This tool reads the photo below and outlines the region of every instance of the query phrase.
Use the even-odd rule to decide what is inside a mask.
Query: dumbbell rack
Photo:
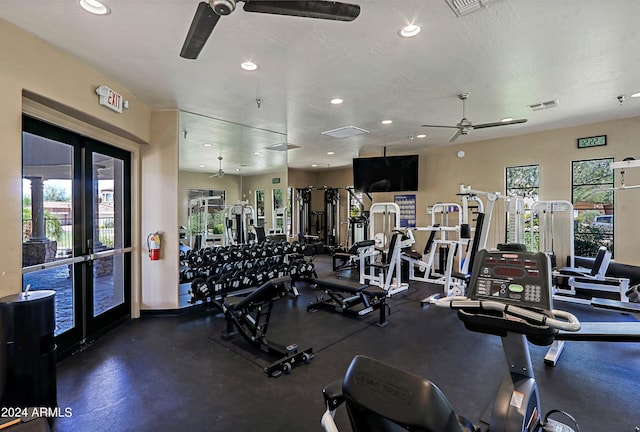
[[[218,301],[228,295],[240,295],[250,292],[267,280],[290,275],[292,279],[290,290],[294,295],[298,295],[294,282],[298,280],[310,280],[317,277],[313,263],[305,250],[306,246],[297,242],[289,243],[285,241],[268,241],[263,243],[254,243],[236,246],[207,247],[197,251],[191,252],[187,259],[189,267],[181,272],[181,281],[191,283],[190,303]]]

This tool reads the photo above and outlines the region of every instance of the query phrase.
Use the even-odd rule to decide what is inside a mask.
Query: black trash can
[[[55,408],[57,404],[56,371],[56,348],[54,336],[55,326],[55,290],[42,290],[16,294],[0,298],[0,407],[13,407],[17,408],[34,407],[48,407]]]

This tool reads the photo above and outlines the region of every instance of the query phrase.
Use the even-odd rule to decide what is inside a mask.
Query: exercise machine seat
[[[460,424],[457,416],[444,394],[431,382],[417,375],[365,356],[359,355],[352,360],[343,382],[343,396],[354,432],[369,431],[381,431],[390,432],[411,430],[417,432],[465,432],[474,430]]]
[[[599,279],[604,277],[608,268],[611,254],[605,247],[600,247],[591,268],[573,267],[562,267],[559,272],[563,276],[568,276],[589,277]]]

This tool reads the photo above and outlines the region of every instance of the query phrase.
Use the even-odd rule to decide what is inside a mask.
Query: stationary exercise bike
[[[551,345],[558,330],[577,331],[581,328],[578,319],[570,313],[552,309],[551,276],[551,262],[545,254],[517,250],[501,251],[480,250],[475,259],[467,297],[448,297],[433,301],[435,305],[458,310],[458,315],[468,330],[501,336],[504,351],[509,369],[501,384],[492,407],[477,425],[456,414],[443,393],[431,381],[398,368],[365,356],[356,356],[352,361],[343,380],[339,380],[327,386],[323,391],[327,409],[320,422],[326,432],[337,432],[334,416],[339,405],[345,403],[354,432],[368,431],[477,432],[481,431],[500,432],[578,432],[579,428],[571,416],[561,411],[552,411],[543,418],[537,385],[534,377],[527,340],[538,345]],[[549,414],[562,413],[572,420],[575,426],[571,427],[549,418]]]

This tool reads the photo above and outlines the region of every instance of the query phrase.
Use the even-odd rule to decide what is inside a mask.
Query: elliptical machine
[[[581,328],[578,319],[570,313],[552,309],[551,262],[545,254],[517,250],[491,251],[481,250],[475,259],[467,297],[447,297],[433,301],[436,306],[457,309],[459,317],[469,330],[501,336],[509,371],[502,381],[488,419],[483,419],[476,425],[456,414],[443,393],[429,380],[382,362],[363,356],[355,356],[343,380],[339,380],[322,389],[327,408],[321,422],[325,431],[338,432],[333,418],[339,405],[345,403],[354,432],[369,430],[386,431],[398,431],[407,430],[429,432],[579,432],[578,425],[572,417],[563,413],[574,422],[573,428],[548,417],[552,411],[543,418],[538,390],[533,372],[527,340],[538,345],[551,345],[558,330],[577,331]]]

